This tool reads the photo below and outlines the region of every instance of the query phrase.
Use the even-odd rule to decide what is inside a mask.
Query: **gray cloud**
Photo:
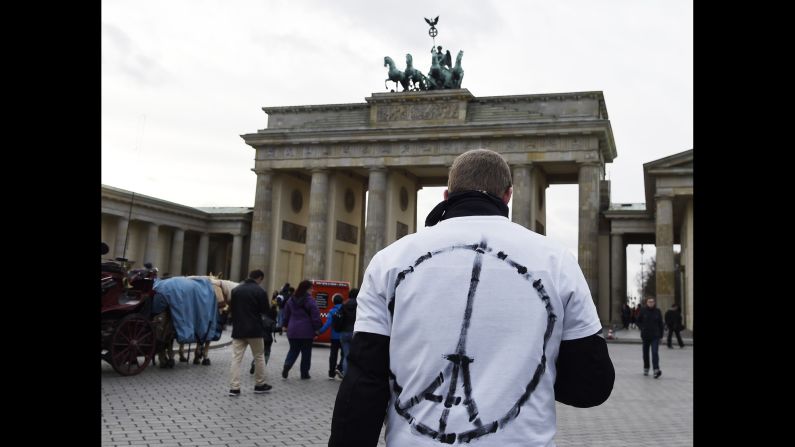
[[[135,80],[137,84],[146,85],[160,85],[166,82],[169,78],[167,71],[153,58],[145,54],[138,48],[128,34],[115,25],[102,22],[102,59],[103,71],[111,73],[115,72],[122,73]]]

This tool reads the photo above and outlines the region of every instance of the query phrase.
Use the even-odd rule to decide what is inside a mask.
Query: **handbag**
[[[276,327],[276,322],[270,317],[268,315],[262,314],[261,319],[264,332],[263,338],[266,342],[275,341],[273,337],[273,333]]]

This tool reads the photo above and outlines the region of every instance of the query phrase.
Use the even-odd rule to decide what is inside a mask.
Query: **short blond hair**
[[[511,170],[507,162],[499,153],[486,149],[474,149],[459,155],[454,161],[448,177],[448,193],[452,193],[471,190],[487,192],[497,197],[502,197],[506,190],[512,186]]]

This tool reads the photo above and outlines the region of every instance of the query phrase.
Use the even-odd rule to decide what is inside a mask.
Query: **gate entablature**
[[[262,266],[269,281],[281,281],[284,276],[327,276],[336,274],[334,268],[344,262],[348,272],[355,270],[359,273],[342,279],[357,283],[365,266],[377,251],[403,235],[416,231],[416,190],[422,186],[446,184],[447,172],[457,156],[470,149],[487,148],[500,152],[511,166],[514,182],[513,221],[543,234],[546,226],[544,192],[550,184],[579,184],[579,259],[594,299],[598,300],[597,267],[600,196],[605,164],[613,161],[617,154],[603,95],[601,91],[509,96],[475,97],[466,88],[392,93],[374,93],[362,103],[262,108],[268,114],[268,127],[240,137],[256,151],[254,170],[258,176],[249,266]],[[314,211],[303,217],[291,216],[284,194],[300,194]],[[370,194],[365,223],[364,206],[351,213],[340,206],[345,202],[363,203],[365,191]],[[280,272],[284,265],[296,266]]]
[[[470,148],[489,147],[504,154],[510,163],[533,162],[611,162],[617,154],[602,92],[584,92],[553,94],[501,96],[476,98],[466,89],[399,93],[374,93],[365,104],[341,104],[262,108],[269,116],[268,128],[241,137],[257,151],[255,168],[290,169],[309,167],[353,168],[377,165],[418,166],[448,166],[457,155]]]

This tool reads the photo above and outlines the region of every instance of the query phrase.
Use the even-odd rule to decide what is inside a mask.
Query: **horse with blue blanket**
[[[174,338],[180,345],[180,355],[182,359],[183,344],[197,343],[194,364],[210,365],[210,361],[207,357],[210,342],[219,340],[221,335],[220,312],[227,304],[236,283],[211,277],[201,276],[179,277],[180,276],[157,281],[154,286],[155,293],[152,310],[155,315],[156,331],[158,335],[158,356],[161,368],[174,367],[174,356],[172,347]]]

